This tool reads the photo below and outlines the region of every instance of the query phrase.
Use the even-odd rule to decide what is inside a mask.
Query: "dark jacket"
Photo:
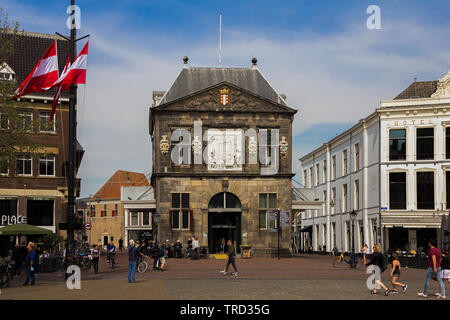
[[[383,254],[378,252],[374,252],[372,255],[371,259],[367,264],[366,262],[366,266],[372,265],[372,264],[377,266],[380,268],[381,272],[385,271],[386,266],[385,265],[385,259]]]
[[[229,246],[228,247],[227,255],[230,257],[234,257],[236,255],[236,251],[233,244],[232,244]]]
[[[128,249],[129,258],[129,262],[137,262],[138,258],[138,248],[134,247],[135,246],[130,246]]]

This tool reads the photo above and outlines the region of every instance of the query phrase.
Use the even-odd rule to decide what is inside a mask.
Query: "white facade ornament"
[[[192,146],[193,144],[193,150],[194,154],[201,154],[202,152],[202,143],[199,136],[194,136],[194,140]]]
[[[450,69],[448,72],[443,78],[439,79],[436,92],[431,95],[431,98],[450,98]]]
[[[252,136],[249,137],[248,149],[249,155],[256,155],[257,153],[257,144],[256,137]]]
[[[287,154],[288,150],[288,142],[286,141],[286,137],[284,136],[281,137],[280,146],[280,154],[284,156],[285,155]]]
[[[169,141],[167,139],[167,135],[162,135],[162,139],[160,141],[160,149],[162,154],[167,154],[169,151]]]

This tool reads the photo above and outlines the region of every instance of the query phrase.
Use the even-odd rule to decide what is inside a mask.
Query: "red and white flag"
[[[17,98],[24,95],[28,94],[32,92],[44,92],[49,90],[54,82],[58,79],[58,64],[56,48],[56,40],[48,49],[28,76],[19,87],[16,91],[14,98]]]
[[[85,84],[86,80],[87,57],[88,53],[88,49],[89,41],[88,41],[81,51],[76,59],[65,72],[62,73],[59,78],[53,83],[52,87],[61,87],[65,90],[69,89],[71,84]]]
[[[54,115],[56,111],[57,104],[60,97],[61,93],[63,89],[62,86],[58,86],[52,103],[52,109],[51,114],[49,120],[49,122],[52,122],[53,120]],[[64,74],[70,66],[70,59],[71,61],[70,54],[62,73]]]

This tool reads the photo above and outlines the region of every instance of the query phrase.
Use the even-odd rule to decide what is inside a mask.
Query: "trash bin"
[[[52,272],[51,262],[51,258],[43,258],[42,265],[42,271],[45,272]]]

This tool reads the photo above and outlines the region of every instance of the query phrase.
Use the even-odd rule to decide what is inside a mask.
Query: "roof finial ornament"
[[[253,65],[252,68],[252,69],[256,69],[257,64],[257,60],[254,56],[251,61]]]
[[[189,63],[188,62],[189,58],[186,56],[184,56],[183,59],[185,65]]]

